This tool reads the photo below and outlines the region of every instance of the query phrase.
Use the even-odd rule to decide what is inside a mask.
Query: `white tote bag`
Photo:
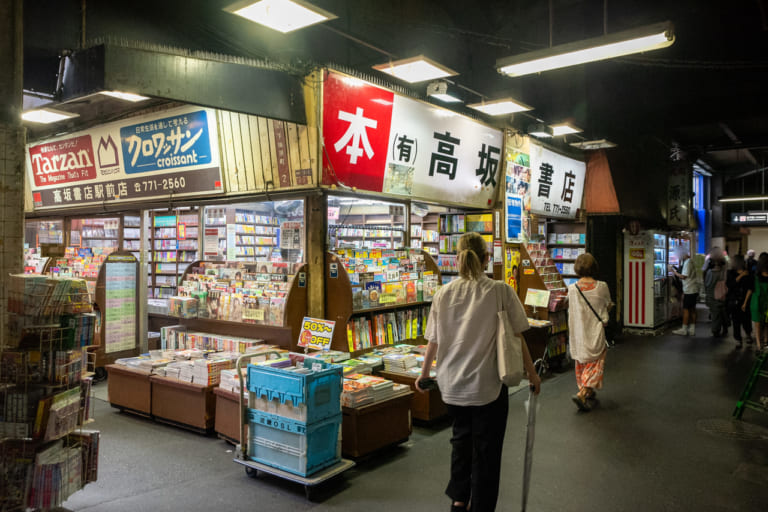
[[[502,290],[502,286],[496,286],[497,290],[497,331],[496,335],[498,372],[501,381],[508,386],[517,386],[520,382],[523,376],[523,372],[522,339],[516,336],[511,324],[509,317],[503,306]]]

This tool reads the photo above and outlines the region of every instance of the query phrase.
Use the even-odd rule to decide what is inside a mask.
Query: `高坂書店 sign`
[[[185,107],[103,125],[84,132],[78,132],[54,139],[27,145],[27,170],[35,208],[79,206],[115,201],[138,200],[171,196],[176,197],[223,192],[215,115],[214,111],[195,107]]]
[[[535,144],[531,144],[530,149],[531,179],[530,183],[531,209],[533,213],[551,217],[574,218],[581,205],[583,193],[586,168],[585,163],[558,154]]]
[[[501,159],[502,132],[444,109],[402,96],[357,79],[330,72],[323,86],[323,135],[325,147],[324,180],[325,184],[339,184],[363,190],[410,197],[460,203],[470,206],[486,208],[492,206],[495,189],[499,180],[499,163]]]

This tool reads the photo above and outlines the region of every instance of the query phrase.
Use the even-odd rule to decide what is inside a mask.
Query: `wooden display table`
[[[413,399],[411,403],[411,411],[413,419],[428,422],[434,421],[447,415],[447,408],[442,399],[440,392],[436,389],[421,393],[415,389],[415,377],[386,371],[382,371],[378,374],[384,378],[400,384],[405,384],[409,385],[414,393]]]
[[[215,430],[219,437],[234,444],[240,444],[240,415],[239,394],[218,387],[214,388],[215,400]]]
[[[215,398],[213,392],[214,386],[205,386],[154,375],[149,378],[152,384],[152,416],[159,421],[183,427],[201,433],[210,433],[214,427],[215,409]]]
[[[411,433],[411,419],[410,408],[414,393],[410,390],[383,401],[354,408],[342,407],[343,416],[342,429],[342,456],[355,458],[364,456],[386,447],[397,445],[407,441]]]
[[[105,367],[108,374],[108,399],[111,406],[121,410],[149,417],[152,411],[152,391],[150,377],[150,373],[145,371],[111,363]]]

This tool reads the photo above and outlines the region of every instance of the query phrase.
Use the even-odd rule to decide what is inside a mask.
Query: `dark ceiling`
[[[570,120],[584,130],[584,139],[605,138],[626,145],[640,138],[652,138],[667,146],[676,143],[714,170],[734,176],[765,166],[768,154],[768,0],[703,1],[699,0],[552,0],[552,38],[554,45],[603,34],[605,20],[609,33],[666,20],[674,22],[677,41],[672,47],[654,52],[518,78],[507,78],[495,72],[495,59],[548,46],[551,3],[543,0],[502,1],[422,0],[313,0],[314,4],[335,14],[338,19],[285,36],[222,11],[228,0],[134,0],[130,2],[85,1],[85,37],[89,41],[107,37],[266,59],[293,65],[299,72],[317,64],[337,63],[373,75],[372,65],[387,62],[388,56],[339,34],[338,30],[400,58],[422,53],[460,73],[454,81],[492,98],[510,95],[536,108],[531,114],[547,122]],[[64,49],[78,49],[82,35],[81,0],[29,0],[25,2],[25,88],[51,93],[55,87],[58,54]],[[520,115],[510,123],[522,129],[531,119]],[[411,88],[422,95],[426,83]]]

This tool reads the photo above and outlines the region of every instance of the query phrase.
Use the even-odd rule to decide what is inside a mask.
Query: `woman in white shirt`
[[[591,408],[588,400],[595,398],[596,390],[602,388],[605,359],[607,346],[604,328],[609,319],[608,311],[613,307],[607,283],[594,279],[598,272],[598,266],[594,257],[589,253],[584,253],[577,258],[573,269],[581,279],[568,287],[568,325],[570,337],[569,341],[571,356],[575,363],[576,379],[579,391],[571,398],[580,410],[588,412]]]
[[[528,329],[528,321],[523,307],[513,289],[505,283],[489,279],[483,271],[490,259],[485,241],[478,233],[466,233],[458,242],[458,254],[459,278],[440,289],[434,296],[425,336],[429,343],[425,356],[421,375],[416,381],[417,388],[421,390],[421,380],[429,376],[435,355],[438,356],[437,381],[444,401],[453,420],[451,476],[446,493],[452,500],[451,512],[465,512],[470,502],[472,512],[492,512],[495,508],[498,495],[502,448],[509,406],[508,391],[499,378],[497,365],[496,332],[499,300],[508,314],[516,335]],[[538,394],[540,383],[525,343],[522,344],[525,368],[534,391]]]

